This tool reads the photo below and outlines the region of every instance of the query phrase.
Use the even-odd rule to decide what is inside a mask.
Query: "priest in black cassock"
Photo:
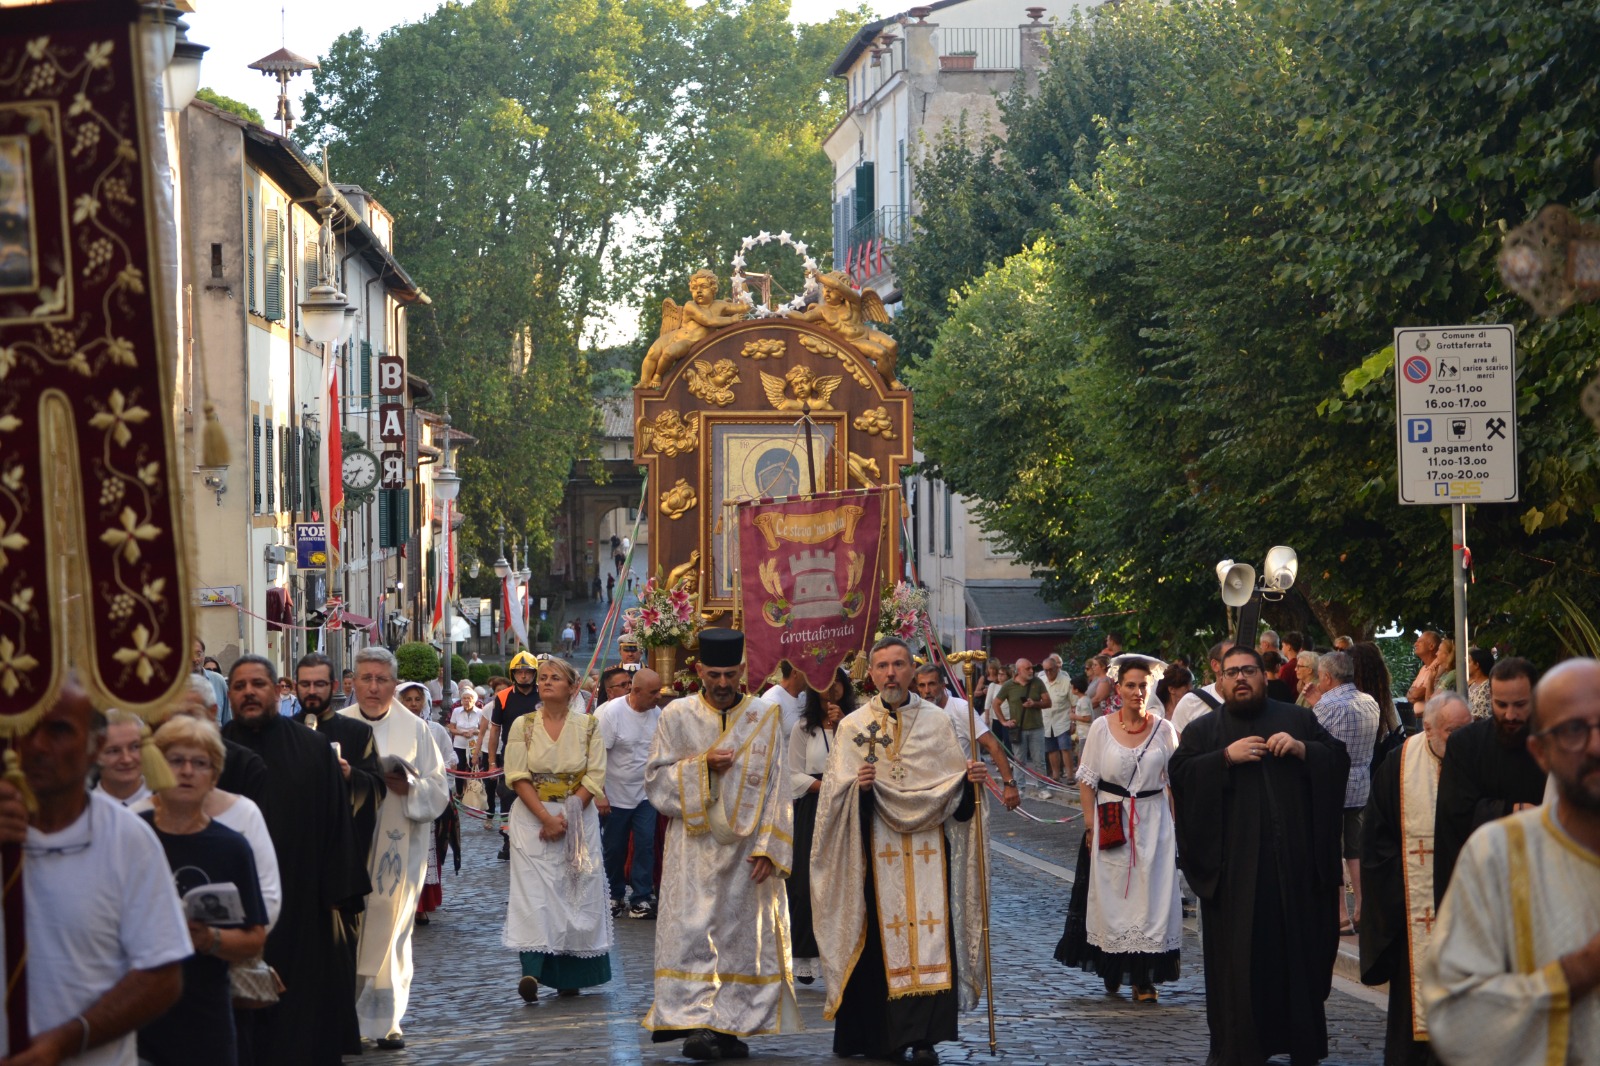
[[[355,838],[355,851],[362,866],[366,865],[376,827],[376,809],[388,793],[372,729],[364,722],[336,713],[333,707],[333,668],[330,658],[314,651],[302,657],[295,666],[297,698],[303,710],[294,719],[336,744],[341,770],[349,789]]]
[[[284,900],[279,919],[268,937],[264,958],[279,974],[287,989],[274,1007],[246,1012],[253,1024],[240,1043],[253,1045],[254,1062],[263,1066],[338,1066],[344,1053],[359,1054],[360,1040],[355,1010],[355,972],[341,908],[371,891],[363,856],[356,854],[348,788],[330,742],[308,728],[277,713],[276,669],[266,658],[246,654],[232,665],[228,680],[233,719],[224,729],[225,736],[255,751],[267,763],[269,792],[263,815],[278,858]]]
[[[1338,892],[1342,890],[1341,830],[1349,756],[1343,744],[1320,726],[1311,710],[1265,698],[1266,679],[1261,656],[1243,645],[1226,652],[1220,684],[1223,707],[1188,724],[1170,764],[1180,866],[1200,900],[1210,1046],[1207,1066],[1258,1066],[1274,1055],[1288,1054],[1294,1066],[1313,1064],[1329,1054],[1325,1010],[1338,944]]]
[[[1538,806],[1544,799],[1547,777],[1526,747],[1538,670],[1526,658],[1508,657],[1497,662],[1490,672],[1491,718],[1480,719],[1452,736],[1448,742],[1439,780],[1435,825],[1433,888],[1436,908],[1442,902],[1459,855],[1474,830],[1526,806]]]

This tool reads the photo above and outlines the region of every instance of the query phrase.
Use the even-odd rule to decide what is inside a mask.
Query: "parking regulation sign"
[[[1515,328],[1503,325],[1395,329],[1395,346],[1399,503],[1408,504],[1507,503],[1519,500],[1514,364]]]

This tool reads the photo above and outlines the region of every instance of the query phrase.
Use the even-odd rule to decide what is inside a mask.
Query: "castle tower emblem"
[[[791,613],[792,621],[807,619],[836,619],[844,617],[837,586],[835,553],[815,550],[794,554],[788,561],[794,579]]]

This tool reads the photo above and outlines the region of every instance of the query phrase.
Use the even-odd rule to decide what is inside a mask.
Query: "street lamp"
[[[1225,606],[1240,609],[1234,640],[1237,646],[1254,647],[1262,601],[1267,600],[1280,601],[1296,580],[1298,569],[1297,553],[1292,548],[1280,545],[1269,549],[1263,568],[1263,582],[1258,586],[1256,570],[1248,565],[1227,558],[1217,563],[1216,570],[1221,587],[1221,596]]]
[[[443,655],[441,690],[448,707],[449,692],[452,680],[453,634],[453,596],[448,584],[450,579],[453,534],[451,518],[451,506],[459,495],[461,479],[451,465],[450,444],[450,421],[447,396],[442,402],[441,417],[443,424],[443,449],[440,468],[433,473],[433,489],[435,498],[443,507],[441,522],[445,551],[439,577],[444,604],[443,619],[444,632],[442,637]]]
[[[204,54],[209,48],[189,40],[186,33],[188,24],[179,19],[172,24],[175,31],[170,60],[163,73],[163,102],[165,110],[176,112],[183,111],[194,98],[199,88],[201,67]]]
[[[331,186],[325,184],[315,195],[322,221],[318,234],[318,284],[311,288],[306,299],[300,302],[302,328],[312,342],[326,345],[341,339],[346,330],[348,299],[333,285],[333,239],[331,219],[335,211],[335,194]]]

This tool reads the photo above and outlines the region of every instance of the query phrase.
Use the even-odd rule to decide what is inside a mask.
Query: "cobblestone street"
[[[618,919],[611,983],[572,1000],[548,992],[534,1005],[523,1004],[514,989],[520,973],[515,954],[499,946],[508,873],[495,858],[498,837],[467,820],[461,877],[447,871],[443,907],[415,937],[416,979],[405,1027],[408,1047],[400,1052],[369,1051],[363,1060],[392,1062],[396,1066],[472,1063],[482,1066],[577,1066],[681,1062],[678,1043],[654,1045],[638,1023],[650,1002],[654,922]],[[1162,987],[1160,1004],[1135,1006],[1127,995],[1107,997],[1097,978],[1061,967],[1053,958],[1071,885],[1057,875],[1018,859],[1018,852],[1045,866],[1068,866],[1077,824],[1037,825],[995,810],[992,927],[999,1055],[988,1055],[986,1017],[982,1009],[961,1016],[962,1043],[939,1046],[943,1062],[1105,1066],[1204,1062],[1207,1040],[1199,943],[1193,932],[1185,939],[1183,979]],[[1383,1011],[1336,988],[1328,1003],[1332,1063],[1375,1064],[1382,1061]],[[822,1020],[822,996],[816,987],[796,986],[807,1033],[751,1040],[753,1063],[832,1063],[831,1025]],[[1030,800],[1027,806],[1041,817],[1064,818],[1070,809]]]

